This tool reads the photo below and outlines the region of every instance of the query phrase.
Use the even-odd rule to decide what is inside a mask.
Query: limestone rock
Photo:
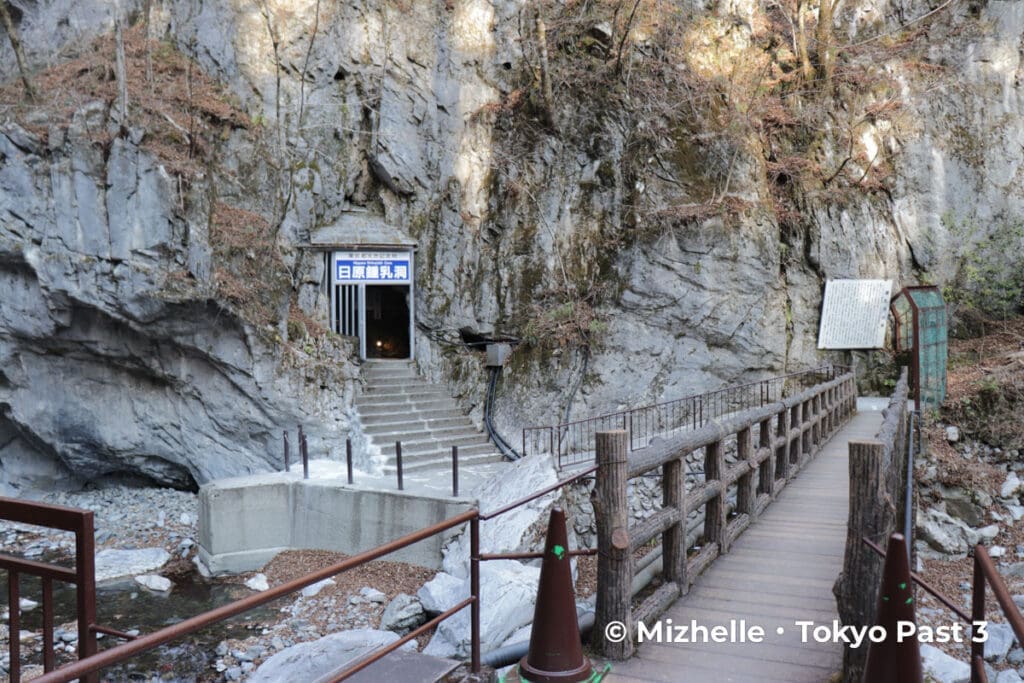
[[[1002,485],[1000,489],[1000,496],[1003,498],[1009,498],[1017,496],[1024,484],[1019,478],[1017,472],[1011,471]]]
[[[933,646],[921,643],[920,649],[922,660],[922,668],[926,678],[930,676],[936,683],[970,683],[970,666],[965,662],[955,659]]]
[[[1000,662],[1006,657],[1015,642],[1015,636],[1009,624],[989,622],[987,627],[988,637],[985,643],[985,660],[992,662]]]
[[[133,576],[146,573],[160,568],[170,560],[171,556],[162,548],[153,548],[139,549],[109,549],[98,552],[95,558],[95,580],[99,582],[121,577]]]
[[[251,590],[260,592],[269,590],[269,585],[266,576],[261,573],[257,573],[249,579],[245,581],[245,585]]]
[[[381,630],[392,631],[403,635],[426,621],[426,616],[422,604],[414,597],[404,593],[400,593],[387,605],[381,618],[380,626]]]
[[[978,542],[979,534],[962,522],[935,508],[929,508],[918,518],[918,531],[921,537],[934,549],[945,553],[963,553]]]
[[[949,425],[951,426],[947,426],[945,432],[947,441],[954,443],[960,440],[960,431],[958,427],[954,425]]]
[[[1014,669],[1008,669],[999,672],[995,678],[995,683],[1020,683],[1024,682],[1020,675]]]
[[[465,579],[456,577],[444,572],[439,572],[434,578],[424,584],[417,593],[424,610],[431,615],[439,614],[469,596]]]
[[[165,577],[158,575],[147,574],[134,577],[135,583],[156,592],[169,592],[173,586],[173,583]]]
[[[481,563],[480,575],[481,587],[481,603],[488,605],[487,609],[481,611],[481,652],[487,652],[503,644],[513,632],[532,621],[540,572],[540,567],[525,566],[511,560],[501,560]],[[469,610],[463,610],[440,624],[434,636],[424,649],[423,653],[444,657],[454,656],[463,657],[469,654]],[[451,607],[469,593],[469,579],[465,578],[461,591],[452,595],[449,603],[442,605],[446,609]]]
[[[303,588],[300,594],[304,597],[313,597],[319,594],[325,587],[336,585],[336,583],[333,579],[327,578]]]
[[[364,629],[355,629],[332,634],[311,642],[301,643],[284,649],[267,659],[248,679],[252,683],[276,683],[280,681],[313,681],[379,648],[395,642],[400,637],[393,632]],[[401,647],[410,650],[415,650],[415,642],[411,641]]]

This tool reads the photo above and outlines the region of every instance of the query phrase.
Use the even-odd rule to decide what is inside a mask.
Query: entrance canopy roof
[[[397,228],[386,223],[383,216],[364,210],[351,210],[341,215],[336,222],[313,231],[310,238],[310,246],[317,248],[332,248],[336,247],[353,248],[363,248],[416,249],[417,242]]]

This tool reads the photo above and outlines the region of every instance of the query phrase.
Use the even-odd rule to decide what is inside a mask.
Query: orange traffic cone
[[[910,624],[916,624],[912,581],[906,543],[903,535],[894,532],[889,539],[876,613],[876,624],[885,629],[885,639],[880,642],[870,642],[863,678],[864,683],[921,683],[923,679],[919,644],[916,636],[908,633]],[[902,622],[904,627],[902,631],[898,628]]]
[[[528,653],[521,660],[519,666],[519,679],[533,683],[576,683],[590,680],[599,675],[594,672],[591,663],[583,654],[578,624],[568,549],[565,515],[561,507],[554,507],[551,513],[540,577],[533,624]]]

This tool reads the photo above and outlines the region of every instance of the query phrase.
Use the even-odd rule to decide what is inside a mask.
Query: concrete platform
[[[423,482],[414,482],[404,491],[348,484],[345,478],[312,477],[304,481],[301,471],[286,473],[272,473],[220,480],[203,485],[199,491],[198,557],[212,574],[245,572],[258,569],[283,550],[304,548],[333,550],[351,555],[370,549],[476,507],[476,498],[455,497],[430,489]],[[397,551],[386,558],[439,570],[443,544],[459,529],[453,529]]]

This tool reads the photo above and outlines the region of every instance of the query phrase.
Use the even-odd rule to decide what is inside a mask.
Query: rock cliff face
[[[864,47],[848,59],[872,62],[872,87],[837,85],[807,159],[819,176],[784,187],[786,152],[755,136],[729,149],[724,171],[708,180],[714,150],[707,130],[639,132],[668,140],[680,153],[636,158],[637,127],[649,126],[640,98],[610,99],[600,118],[580,122],[572,111],[586,97],[558,66],[572,53],[568,30],[553,17],[546,45],[556,77],[551,125],[544,125],[543,65],[532,4],[511,0],[357,0],[352,2],[125,0],[124,12],[229,88],[258,131],[225,130],[202,172],[183,181],[145,142],[145,131],[119,121],[109,102],[81,105],[69,123],[44,114],[8,115],[2,129],[0,176],[0,447],[4,462],[45,461],[69,477],[131,472],[179,486],[269,466],[278,456],[279,427],[300,420],[325,439],[344,433],[355,368],[344,353],[326,354],[331,368],[283,348],[287,305],[270,329],[244,320],[216,292],[217,245],[210,242],[211,195],[263,217],[275,232],[297,304],[314,317],[323,316],[320,257],[296,248],[351,206],[369,207],[417,240],[418,362],[426,375],[454,383],[468,405],[480,406],[484,388],[482,357],[459,346],[459,330],[531,338],[504,372],[495,423],[511,435],[520,427],[700,391],[727,382],[820,362],[815,343],[822,287],[827,278],[870,277],[978,286],[979,269],[1013,302],[1022,243],[1020,150],[1024,140],[1021,69],[1024,8],[1012,1],[953,3],[932,11],[910,1],[868,0],[851,4],[836,21],[835,41]],[[777,20],[751,1],[693,2],[675,5],[698,62],[671,65],[725,84],[745,56],[789,50],[763,27]],[[113,4],[94,0],[14,0],[18,28],[33,70],[70,58],[113,27]],[[605,68],[619,56],[634,79],[659,50],[654,19],[638,22],[620,45],[625,19],[598,2],[612,23],[595,16],[584,43]],[[5,77],[18,75],[7,41],[1,41]],[[89,127],[114,130],[109,147],[95,145]],[[680,109],[696,106],[691,92],[679,94]],[[189,288],[175,288],[175,273],[187,273]]]

